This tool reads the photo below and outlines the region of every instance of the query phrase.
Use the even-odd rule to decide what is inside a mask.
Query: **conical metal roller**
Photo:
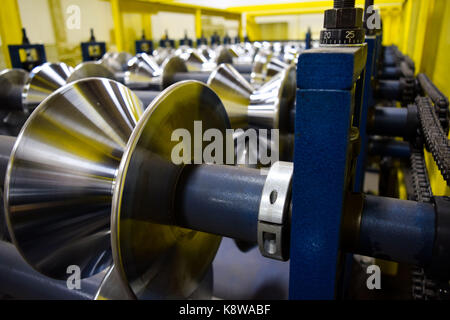
[[[185,229],[174,226],[177,213],[174,201],[177,182],[184,166],[174,164],[171,159],[172,148],[179,142],[172,140],[172,134],[175,129],[184,128],[194,137],[194,121],[202,121],[202,131],[213,128],[225,134],[225,130],[230,127],[225,110],[218,96],[205,85],[199,82],[190,81],[177,83],[164,91],[147,109],[132,134],[118,171],[114,191],[111,230],[113,240],[112,244],[115,266],[122,280],[138,298],[185,298],[191,296],[207,272],[218,248],[221,238],[217,236]]]
[[[0,106],[2,109],[23,111],[22,100],[22,94],[24,87],[28,80],[29,74],[27,71],[20,69],[7,69],[0,72]]]
[[[128,63],[131,58],[132,60],[132,56],[130,53],[126,52],[109,52],[104,55],[100,61],[101,65],[102,64],[114,72],[122,72],[127,71],[128,67]]]
[[[96,78],[91,78],[70,84],[59,89],[39,105],[27,121],[18,137],[11,155],[5,179],[5,210],[9,232],[14,243],[27,262],[40,272],[55,279],[68,279],[67,268],[73,264],[81,269],[81,277],[88,277],[104,269],[111,264],[110,239],[110,220],[112,193],[118,168],[129,138],[143,112],[143,106],[131,90],[112,80]]]
[[[250,128],[259,129],[280,129],[278,152],[281,160],[289,160],[291,155],[290,145],[292,141],[289,137],[291,129],[290,122],[290,111],[293,107],[295,102],[296,78],[295,67],[291,67],[275,76],[260,89],[256,89],[241,76],[231,65],[223,64],[216,68],[208,80],[208,85],[216,92],[223,102],[230,120],[231,124],[234,129],[246,129]],[[249,155],[253,152],[252,159],[259,159],[254,150],[250,150],[247,144],[245,149],[236,149],[236,155],[240,162],[252,165],[256,165],[243,160],[249,159]],[[266,137],[260,136],[258,131],[258,145],[268,146],[268,150],[272,150],[276,147]]]
[[[93,77],[105,78],[115,80],[115,77],[113,72],[105,66],[97,62],[91,61],[87,61],[89,62],[84,62],[80,64],[73,70],[71,74],[67,80],[67,83],[69,83],[83,79]]]
[[[153,51],[153,57],[159,65],[162,65],[167,58],[171,56],[172,56],[175,51],[173,48],[169,47],[163,48],[164,47],[160,47]]]
[[[189,72],[208,71],[212,71],[216,65],[215,63],[211,63],[203,55],[200,51],[190,48],[182,48],[177,50],[175,54],[181,58],[185,61]]]
[[[230,51],[228,47],[224,46],[219,46],[216,50],[216,55],[215,60],[214,62],[218,65],[225,63],[232,64],[233,62],[234,54],[231,52]]]
[[[65,85],[68,78],[74,69],[64,63],[46,63],[33,69],[25,86],[22,95],[22,104],[26,110],[31,111],[36,107],[47,97],[56,90]]]
[[[253,62],[253,66],[251,76],[251,84],[255,86],[261,86],[267,79],[267,72],[268,72],[267,68],[270,61],[272,57],[272,55],[269,51],[265,50],[260,50],[256,55]]]
[[[0,117],[1,121],[0,130],[0,134],[7,135],[17,136],[26,119],[28,116],[28,110],[26,110],[22,104],[22,93],[27,82],[29,75],[27,71],[20,69],[10,69],[0,72]]]
[[[162,66],[159,66],[153,58],[145,53],[138,55],[129,61],[129,70],[125,76],[125,83],[126,85],[136,89],[143,88],[154,90],[163,90],[175,82],[173,78],[175,74],[188,72],[187,66],[184,60],[176,56],[172,56],[166,59]]]
[[[288,129],[289,111],[293,105],[295,97],[295,68],[291,67],[275,76],[261,88],[256,89],[249,83],[229,64],[222,64],[212,73],[208,81],[208,85],[219,95],[225,106],[233,128],[240,128],[244,129],[249,127],[286,130]]]

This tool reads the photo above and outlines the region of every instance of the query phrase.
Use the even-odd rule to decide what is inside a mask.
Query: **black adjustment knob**
[[[320,36],[320,43],[323,45],[349,45],[362,44],[365,40],[365,32],[363,28],[363,9],[359,8],[355,8],[355,0],[334,0],[334,8],[325,11],[324,20],[324,26],[325,30],[322,30]]]

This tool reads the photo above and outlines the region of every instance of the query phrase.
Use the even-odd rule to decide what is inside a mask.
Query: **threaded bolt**
[[[334,7],[335,9],[346,8],[354,8],[355,6],[355,0],[334,0]]]

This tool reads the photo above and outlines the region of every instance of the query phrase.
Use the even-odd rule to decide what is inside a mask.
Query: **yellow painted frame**
[[[2,50],[3,54],[6,64],[7,68],[12,68],[8,49],[8,45],[16,45],[22,43],[22,24],[18,5],[17,0],[2,0],[0,8],[0,34],[2,42]]]
[[[109,0],[111,3],[111,7],[114,25],[114,30],[116,47],[118,51],[124,51],[126,47],[124,34],[123,13],[129,12],[151,15],[161,11],[192,14],[195,16],[195,33],[197,38],[200,38],[202,34],[202,16],[206,15],[223,17],[230,20],[237,20],[239,23],[239,34],[242,34],[242,14],[239,12],[235,12],[228,10],[223,10],[180,3],[175,3],[171,1],[134,0]]]

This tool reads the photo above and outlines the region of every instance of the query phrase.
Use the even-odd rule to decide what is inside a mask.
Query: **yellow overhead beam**
[[[257,16],[264,15],[294,14],[311,13],[318,13],[330,8],[333,7],[333,0],[324,0],[322,1],[316,1],[300,2],[290,3],[272,4],[264,5],[242,6],[231,7],[227,9],[235,12],[239,12]],[[381,8],[390,6],[401,7],[406,0],[376,0],[375,5]],[[358,7],[364,6],[364,0],[357,0],[356,3]]]
[[[155,13],[160,11],[171,12],[196,14],[197,10],[201,9],[201,14],[204,15],[220,16],[226,18],[226,19],[237,20],[241,18],[241,12],[235,12],[232,10],[224,10],[213,8],[187,4],[169,1],[138,0],[118,0],[120,3],[120,7],[122,11],[127,12],[140,12],[145,11]],[[118,1],[116,0],[108,0],[111,1]]]
[[[6,64],[7,68],[12,68],[8,49],[8,45],[16,45],[22,43],[22,26],[19,9],[18,5],[17,0],[2,0],[0,8],[0,34],[2,42],[2,50],[3,54]]]
[[[201,16],[202,14],[201,9],[196,9],[195,16],[195,34],[197,39],[198,39],[202,37],[202,21]]]

